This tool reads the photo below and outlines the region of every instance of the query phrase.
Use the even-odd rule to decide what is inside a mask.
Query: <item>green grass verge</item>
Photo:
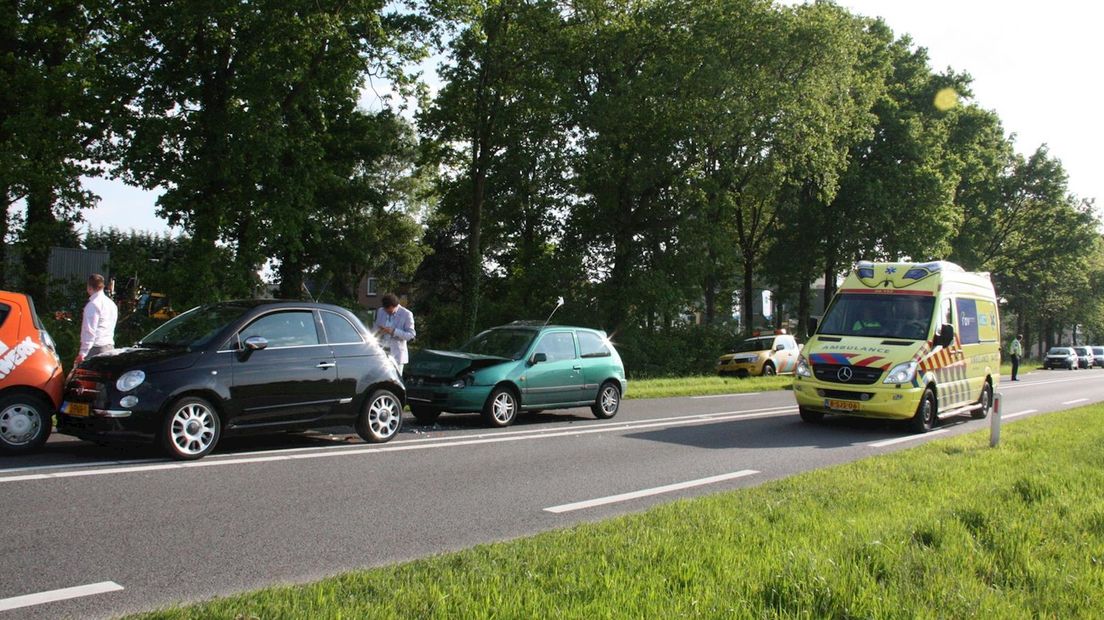
[[[685,377],[630,380],[626,399],[661,398],[770,391],[790,389],[793,380],[792,376],[754,377],[745,378],[723,377],[711,375]]]
[[[754,618],[1096,618],[1104,608],[1104,497],[1104,405],[1018,421],[1005,429],[1001,447],[990,450],[984,431],[932,442],[917,448],[771,482],[755,488],[667,504],[643,513],[399,565],[349,574],[304,586],[284,587],[146,615],[150,618],[653,618],[695,617]]]

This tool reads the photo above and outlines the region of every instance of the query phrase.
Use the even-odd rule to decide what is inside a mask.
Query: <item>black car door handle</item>
[[[317,365],[317,368],[322,369],[327,369],[332,368],[336,366],[336,362],[322,362]]]

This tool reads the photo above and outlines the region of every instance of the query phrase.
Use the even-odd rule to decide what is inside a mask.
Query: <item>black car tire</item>
[[[971,417],[975,419],[985,419],[989,414],[993,404],[993,394],[992,385],[986,380],[981,395],[978,402],[982,407],[971,412]]]
[[[482,417],[487,425],[493,427],[507,427],[516,420],[520,407],[520,403],[516,394],[510,387],[500,386],[495,388],[488,397],[482,411]]]
[[[776,370],[772,362],[765,362],[762,372],[762,376],[772,376],[776,375]]]
[[[621,400],[621,391],[619,386],[613,381],[606,381],[600,388],[595,403],[591,405],[591,409],[596,418],[603,419],[609,419],[614,417],[618,413]]]
[[[0,398],[0,453],[15,454],[26,453],[38,450],[45,443],[52,431],[52,406],[43,398],[33,393],[15,393]]]
[[[825,414],[821,412],[814,411],[806,408],[801,407],[799,410],[799,415],[804,422],[811,423],[818,423],[823,421]]]
[[[926,389],[917,408],[916,414],[910,420],[910,427],[913,432],[918,433],[925,433],[931,430],[934,425],[937,418],[937,404],[934,394],[930,389]]]
[[[384,443],[389,441],[400,432],[402,424],[402,401],[389,389],[376,389],[365,402],[364,408],[358,417],[355,426],[355,430],[362,439],[369,443]]]
[[[420,424],[432,424],[438,419],[442,412],[441,410],[422,406],[411,405],[410,408],[412,414]]]
[[[209,401],[198,397],[188,396],[176,400],[168,409],[162,424],[161,442],[166,453],[175,460],[196,460],[202,458],[211,452],[217,444],[221,435],[221,420],[217,410]]]

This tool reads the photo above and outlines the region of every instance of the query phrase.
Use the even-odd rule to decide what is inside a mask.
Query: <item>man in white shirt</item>
[[[382,307],[377,310],[373,330],[382,345],[389,353],[394,360],[400,375],[409,358],[407,342],[416,336],[413,313],[400,305],[396,296],[392,294],[387,294],[382,297]]]
[[[104,277],[99,274],[92,274],[87,281],[87,291],[90,297],[88,302],[84,308],[80,339],[80,349],[74,361],[74,366],[78,365],[85,359],[114,349],[114,332],[116,325],[118,312],[116,304],[104,293]]]

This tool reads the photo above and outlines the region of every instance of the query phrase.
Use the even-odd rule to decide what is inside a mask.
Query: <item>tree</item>
[[[97,174],[95,148],[104,135],[104,120],[112,94],[100,73],[99,52],[113,14],[110,2],[38,1],[7,2],[0,10],[0,191],[4,215],[0,220],[0,237],[8,237],[11,207],[22,200],[26,210],[19,237],[22,246],[23,286],[34,297],[43,298],[46,292],[49,252],[52,245],[77,245],[73,223],[79,219],[80,209],[94,206],[94,196],[81,188],[80,176]],[[0,264],[5,263],[6,239]]]

